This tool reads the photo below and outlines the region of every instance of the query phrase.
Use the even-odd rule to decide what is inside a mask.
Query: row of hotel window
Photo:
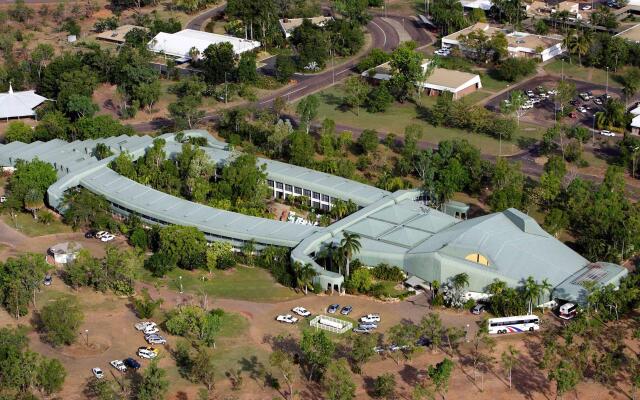
[[[318,208],[324,210],[329,210],[333,203],[334,199],[327,195],[323,194],[299,187],[271,180],[267,180],[267,184],[274,192],[274,197],[279,198],[285,198],[290,195],[295,196],[304,196],[310,199],[310,205],[314,208]]]

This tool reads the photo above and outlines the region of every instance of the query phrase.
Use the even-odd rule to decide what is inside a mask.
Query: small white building
[[[428,78],[423,82],[417,84],[426,90],[426,94],[430,96],[435,96],[445,91],[451,92],[454,99],[459,99],[465,95],[476,91],[482,87],[480,75],[459,71],[435,67]],[[362,76],[367,78],[379,80],[389,80],[391,77],[391,69],[389,63],[386,63],[367,71],[363,72]],[[424,71],[428,67],[430,60],[425,60],[422,65]]]
[[[46,98],[37,94],[33,90],[14,92],[10,83],[8,93],[0,93],[0,119],[5,119],[25,117],[34,117],[36,114],[34,109],[47,100]]]
[[[629,111],[633,118],[630,124],[631,128],[631,133],[634,135],[640,135],[640,106],[639,106]]]
[[[304,20],[307,19],[314,25],[321,27],[323,27],[334,19],[332,17],[322,16],[316,16],[318,17],[306,18],[288,18],[280,19],[279,22],[282,31],[286,38],[289,38],[295,28],[301,26]]]
[[[65,264],[74,260],[82,248],[80,244],[73,242],[64,242],[55,245],[49,248],[48,252],[54,259],[55,263],[60,264]]]
[[[185,62],[191,59],[190,53],[191,49],[195,47],[201,55],[211,45],[222,43],[229,43],[233,46],[234,54],[239,55],[245,52],[251,51],[260,47],[260,42],[231,36],[217,34],[206,32],[188,29],[173,33],[159,32],[148,44],[149,50],[157,53],[161,53],[169,56],[174,57],[180,61]]]

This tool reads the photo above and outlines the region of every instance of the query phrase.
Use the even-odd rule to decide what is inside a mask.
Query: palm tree
[[[570,30],[568,35],[565,39],[565,46],[571,54],[577,55],[579,60],[579,64],[582,65],[581,58],[589,52],[591,45],[591,36],[585,32],[581,32],[579,33],[574,30]]]
[[[308,293],[308,287],[313,285],[313,280],[317,274],[313,266],[309,263],[300,266],[296,272],[296,278],[299,286],[304,286],[304,291],[306,296]]]
[[[333,206],[331,210],[331,214],[334,219],[338,220],[342,218],[346,215],[347,211],[347,204],[343,201],[339,199],[335,199],[333,203]]]
[[[540,285],[541,296],[544,296],[545,293],[548,293],[550,297],[551,296],[553,285],[549,282],[547,278],[543,279]]]
[[[541,294],[541,286],[531,275],[523,281],[523,287],[522,287],[524,294],[525,298],[527,299],[529,304],[528,313],[532,315],[533,307],[533,303],[534,299],[538,300]]]
[[[452,284],[454,289],[458,291],[462,290],[469,285],[469,275],[466,273],[460,273],[450,278],[451,284]]]
[[[31,212],[34,219],[37,219],[37,211],[44,206],[44,201],[42,193],[36,189],[29,189],[25,195],[24,200],[24,205],[25,209]]]
[[[347,232],[345,232],[342,239],[340,243],[340,251],[345,257],[346,264],[345,276],[348,277],[349,275],[349,265],[353,254],[359,252],[361,248],[360,237],[358,234]]]
[[[603,111],[597,112],[595,116],[596,120],[597,127],[620,127],[624,126],[625,120],[625,116],[626,112],[624,104],[620,101],[616,99],[609,99],[605,104]]]

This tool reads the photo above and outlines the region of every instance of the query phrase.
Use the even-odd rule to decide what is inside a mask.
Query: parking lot
[[[558,82],[557,78],[547,77],[537,77],[515,86],[510,90],[492,99],[486,104],[487,108],[495,112],[500,112],[500,107],[503,102],[508,99],[512,91],[519,90],[526,94],[529,90],[534,94],[526,97],[539,100],[531,108],[526,110],[520,120],[550,127],[555,123],[556,103],[553,95],[541,99],[539,88],[544,88],[547,93],[551,89],[557,88]],[[603,86],[575,80],[567,79],[576,85],[576,96],[572,101],[572,106],[577,110],[569,117],[575,125],[580,124],[585,127],[591,129],[594,121],[594,114],[603,109],[603,97],[606,93],[613,98],[621,98],[621,89]],[[589,99],[581,98],[580,94],[590,93]]]

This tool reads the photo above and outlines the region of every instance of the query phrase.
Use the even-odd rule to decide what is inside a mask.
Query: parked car
[[[357,328],[353,328],[353,332],[356,333],[368,334],[369,333],[373,330],[371,329],[359,327],[355,327]]]
[[[310,312],[303,307],[296,307],[291,310],[298,315],[303,317],[307,317],[311,315],[311,312]]]
[[[145,337],[145,340],[150,344],[161,344],[163,345],[167,343],[167,340],[163,337],[159,335],[153,334],[154,335],[149,335]]]
[[[152,359],[156,357],[157,357],[157,352],[152,350],[149,348],[142,347],[138,349],[137,354],[139,357],[147,359]]]
[[[552,89],[547,92],[550,96],[554,96],[557,95],[557,89]]]
[[[578,111],[582,113],[586,113],[587,111],[587,109],[586,108],[581,106],[582,107],[578,107],[577,110]]]
[[[591,10],[592,7],[589,5],[584,5],[580,8],[583,10]]]
[[[377,314],[369,314],[360,318],[360,321],[364,323],[376,323],[381,321],[381,319],[379,315]]]
[[[389,346],[389,350],[392,352],[396,352],[395,351],[408,349],[409,346],[405,345],[400,346],[395,344],[393,344]]]
[[[601,135],[609,137],[614,137],[616,136],[615,133],[612,132],[608,130],[602,130],[600,133]]]
[[[377,346],[373,348],[374,352],[378,353],[376,354],[381,354],[385,352],[386,351],[384,347],[380,346]]]
[[[151,326],[149,326],[144,329],[143,332],[146,335],[151,335],[160,332],[159,328],[155,325]]]
[[[108,242],[114,239],[115,237],[116,236],[112,234],[108,234],[103,236],[99,239],[103,242]]]
[[[535,96],[535,93],[531,90],[527,90],[526,93],[527,96],[530,97],[530,98]]]
[[[151,321],[143,321],[135,324],[134,326],[137,330],[142,331],[146,329],[148,328],[146,327],[153,327],[157,326],[156,323],[155,323]]]
[[[342,315],[346,315],[350,314],[353,309],[353,307],[349,305],[347,305],[342,308],[340,312]]]
[[[127,368],[123,362],[124,361],[118,360],[114,360],[110,362],[110,365],[117,370],[121,372],[126,372]]]
[[[284,323],[291,324],[297,323],[298,319],[295,317],[289,314],[285,314],[287,315],[278,315],[276,318],[277,321],[280,322]]]
[[[416,343],[417,346],[429,346],[432,344],[431,340],[425,337],[421,337]]]
[[[96,367],[94,368],[92,368],[92,372],[96,379],[101,379],[104,377],[104,373],[103,372],[100,368]]]
[[[479,315],[483,313],[485,309],[485,305],[480,303],[478,303],[474,305],[475,306],[471,309],[471,313],[475,315]]]
[[[96,234],[96,232],[92,230],[88,231],[84,234],[85,238],[90,239],[90,238],[94,238]]]
[[[47,274],[44,279],[44,285],[46,286],[50,286],[52,283],[52,276],[49,274]]]
[[[99,231],[93,236],[97,239],[101,239],[104,235],[110,234],[108,232],[104,231]]]
[[[377,329],[378,325],[374,323],[360,323],[358,326],[358,328],[372,330]]]
[[[6,196],[0,196],[0,203],[5,203],[7,200]]]
[[[332,314],[336,312],[339,309],[340,305],[338,304],[332,304],[327,308],[327,312]]]
[[[123,362],[126,367],[133,369],[139,369],[141,365],[140,364],[139,362],[132,358],[128,358],[123,361]]]
[[[594,98],[593,100],[596,105],[602,105],[603,103],[603,101],[599,98]]]

